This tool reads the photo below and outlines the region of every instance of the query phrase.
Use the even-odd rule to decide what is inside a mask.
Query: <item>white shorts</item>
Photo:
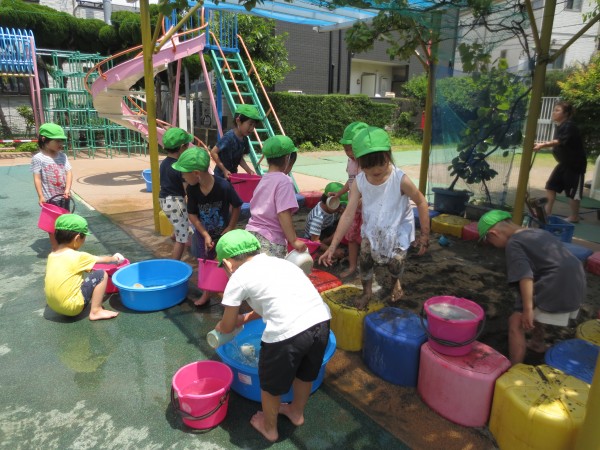
[[[173,226],[176,241],[180,243],[187,243],[190,232],[189,231],[190,227],[186,204],[184,197],[174,196],[168,196],[165,198],[159,198],[161,208],[170,222]]]

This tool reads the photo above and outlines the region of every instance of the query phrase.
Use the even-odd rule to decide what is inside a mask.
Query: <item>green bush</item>
[[[338,142],[346,126],[353,121],[363,121],[371,125],[383,128],[391,124],[392,115],[395,105],[390,103],[379,103],[371,101],[367,95],[303,95],[278,92],[270,94],[270,98],[287,135],[298,145],[309,142],[316,147],[329,142]]]
[[[39,149],[37,142],[27,142],[29,143],[25,143],[19,144],[16,148],[16,150],[20,152],[29,152],[34,153],[38,151]]]

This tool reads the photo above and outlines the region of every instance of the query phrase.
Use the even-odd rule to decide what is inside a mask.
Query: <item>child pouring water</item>
[[[269,165],[268,173],[263,175],[255,190],[250,203],[251,216],[246,227],[261,243],[262,251],[272,256],[284,258],[287,252],[286,239],[294,249],[301,253],[307,250],[306,244],[297,238],[291,215],[299,209],[292,181],[288,175],[295,161],[297,148],[289,137],[281,135],[276,135],[266,140],[263,145],[262,152]]]
[[[235,228],[241,210],[242,202],[230,183],[222,178],[216,177],[208,172],[210,157],[207,151],[196,147],[191,147],[184,151],[173,165],[172,168],[182,173],[184,180],[188,183],[187,192],[188,197],[187,206],[189,219],[195,228],[194,243],[198,252],[198,258],[205,259],[214,259],[216,255],[214,247],[222,235]],[[194,302],[195,306],[209,305],[210,297],[210,292],[204,291],[201,297]]]
[[[72,176],[71,166],[65,153],[63,153],[65,143],[67,138],[62,127],[52,123],[45,123],[39,128],[38,146],[40,151],[33,156],[31,163],[31,170],[33,174],[34,184],[38,197],[39,204],[48,203],[58,206],[69,211],[71,194]],[[53,234],[49,233],[52,252],[58,248]]]
[[[189,232],[190,228],[189,223],[188,214],[186,206],[184,180],[181,172],[176,170],[172,167],[183,151],[187,149],[189,144],[193,141],[193,136],[181,128],[173,127],[166,131],[163,137],[163,147],[167,153],[167,157],[160,163],[160,185],[159,200],[160,206],[170,223],[172,224],[175,236],[175,242],[171,257],[180,261],[189,238]]]
[[[88,304],[90,305],[89,320],[111,319],[117,316],[118,312],[110,311],[103,308],[102,304],[108,280],[106,272],[102,270],[93,270],[93,266],[98,263],[120,263],[125,258],[118,253],[112,256],[95,256],[88,253],[79,251],[85,242],[86,237],[89,233],[87,221],[82,217],[76,214],[65,214],[58,217],[55,224],[55,236],[58,246],[48,257],[45,280],[45,292],[48,306],[57,313],[68,316],[78,316]]]
[[[321,200],[309,213],[306,220],[304,234],[304,238],[320,243],[319,250],[324,252],[329,247],[335,230],[337,215],[341,208],[341,200],[335,196],[329,196],[330,193],[338,191],[341,183],[331,182],[326,185]],[[344,257],[345,253],[342,249],[338,249],[335,256],[336,260]]]
[[[401,280],[408,248],[415,239],[415,222],[410,200],[416,204],[420,217],[428,217],[429,213],[426,200],[406,174],[394,165],[389,137],[385,130],[370,126],[356,134],[352,144],[353,151],[361,170],[351,188],[348,205],[341,218],[329,249],[320,257],[319,262],[330,266],[334,253],[342,238],[351,225],[360,200],[362,199],[362,209],[363,221],[361,229],[362,242],[360,252],[359,270],[364,293],[355,305],[360,309],[366,307],[372,295],[372,282],[374,265],[381,265],[386,267],[392,279],[392,286],[381,286],[386,289],[391,288],[391,302],[397,302],[403,295]],[[420,238],[413,245],[418,246],[418,255],[424,254],[429,244],[429,225],[427,221],[422,221]]]
[[[249,174],[256,174],[244,159],[244,155],[248,154],[250,150],[248,138],[254,131],[256,124],[262,120],[262,118],[256,106],[243,104],[236,108],[234,116],[234,121],[235,127],[224,134],[213,148],[210,153],[216,165],[214,170],[214,174],[219,177],[229,179],[232,173],[237,173],[239,165]]]
[[[221,333],[228,333],[250,321],[261,319],[267,324],[261,339],[258,371],[261,391],[262,409],[251,418],[250,424],[269,441],[274,442],[278,439],[277,419],[279,414],[284,414],[297,427],[305,422],[304,410],[309,398],[313,381],[317,379],[329,339],[331,312],[309,279],[300,268],[288,261],[259,253],[262,245],[252,234],[244,230],[234,230],[222,236],[217,245],[217,258],[230,277],[225,290],[222,302],[224,309],[222,320],[214,328]],[[293,401],[289,404],[281,404],[280,397],[288,392],[293,387]],[[253,311],[246,314],[239,314],[240,307],[245,300]]]

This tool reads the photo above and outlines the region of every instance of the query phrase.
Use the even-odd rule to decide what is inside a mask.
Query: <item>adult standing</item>
[[[573,106],[565,101],[559,101],[554,107],[552,114],[552,119],[557,125],[553,140],[536,144],[532,150],[536,151],[548,147],[553,147],[553,154],[558,164],[552,172],[545,186],[547,199],[546,212],[550,216],[556,198],[556,194],[564,191],[569,200],[571,213],[566,220],[572,223],[579,223],[579,211],[582,195],[587,162],[587,157],[579,130],[572,118],[574,111]]]

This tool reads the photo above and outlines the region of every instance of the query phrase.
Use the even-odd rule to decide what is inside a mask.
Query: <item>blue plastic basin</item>
[[[115,272],[112,277],[112,283],[119,288],[121,300],[124,306],[130,309],[138,311],[156,311],[165,309],[178,304],[186,298],[188,290],[188,280],[192,274],[192,267],[188,264],[177,260],[167,259],[157,259],[139,262],[125,266]]]
[[[245,324],[243,330],[230,342],[216,349],[218,355],[224,363],[230,367],[234,373],[234,379],[231,387],[233,391],[246,398],[257,402],[261,402],[261,392],[258,374],[258,368],[243,364],[233,356],[238,353],[237,346],[247,340],[254,341],[258,340],[259,342],[266,325],[263,321],[259,319]],[[316,391],[322,383],[325,373],[325,368],[327,363],[336,351],[336,339],[334,334],[330,330],[329,341],[325,353],[322,365],[317,378],[313,383],[311,393]],[[291,402],[293,399],[293,393],[291,389],[290,391],[281,397],[281,402]]]

